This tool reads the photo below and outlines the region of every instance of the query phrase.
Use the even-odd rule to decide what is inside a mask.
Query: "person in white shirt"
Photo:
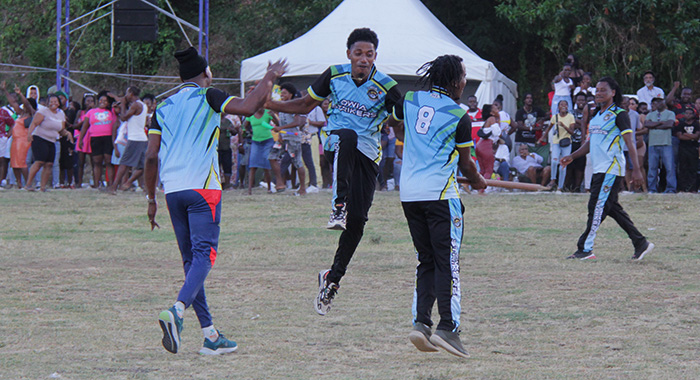
[[[520,154],[512,159],[512,166],[517,170],[520,175],[530,180],[531,183],[540,183],[544,186],[548,183],[551,172],[551,166],[542,167],[543,159],[541,156],[535,153],[529,153],[528,145],[523,143],[519,145],[518,153]]]
[[[654,86],[655,78],[655,74],[651,71],[646,71],[643,76],[644,83],[644,87],[640,88],[637,92],[637,97],[640,103],[642,102],[647,103],[649,106],[654,98],[660,98],[665,99],[665,94],[663,89]]]
[[[148,108],[144,102],[139,99],[140,91],[137,87],[131,86],[126,90],[126,94],[123,98],[112,95],[111,96],[119,101],[121,106],[121,111],[119,115],[120,120],[125,123],[127,139],[126,146],[119,162],[119,166],[109,191],[115,193],[117,189],[121,185],[121,190],[128,190],[133,182],[141,177],[143,171],[145,159],[145,153],[148,143],[148,138],[145,131],[148,112]],[[128,170],[132,168],[132,173],[130,177],[121,183]]]
[[[555,76],[552,82],[552,87],[554,91],[554,95],[552,99],[551,108],[551,115],[556,115],[558,112],[558,105],[560,101],[565,100],[567,103],[569,112],[573,112],[573,104],[571,96],[571,92],[574,87],[573,81],[570,77],[571,71],[571,64],[567,62],[563,66],[562,70],[559,74]]]

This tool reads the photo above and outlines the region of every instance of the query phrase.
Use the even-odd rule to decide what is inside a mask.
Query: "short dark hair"
[[[490,104],[484,104],[482,107],[482,120],[485,121],[490,117],[492,105]]]
[[[462,63],[462,58],[455,55],[442,55],[433,60],[422,65],[415,73],[422,76],[419,81],[422,85],[428,84],[432,87],[437,86],[447,90],[452,90],[465,73]]]
[[[129,86],[126,91],[132,94],[133,95],[138,97],[140,94],[140,90],[139,88],[134,86]]]
[[[468,100],[472,98],[474,98],[476,101],[477,97],[474,95],[470,95],[467,97],[467,101]]]
[[[372,43],[374,46],[374,50],[378,49],[378,38],[375,32],[368,28],[358,28],[353,30],[349,36],[347,40],[347,49],[351,49],[351,46],[355,43],[359,41]]]
[[[654,72],[650,70],[648,70],[643,73],[642,78],[648,74],[651,74],[655,79],[656,77],[656,76]]]
[[[647,106],[648,108],[648,104],[645,102],[639,102],[638,105],[638,107]]]
[[[656,97],[652,99],[652,103],[655,102],[663,102],[664,100],[665,99],[658,97]]]
[[[149,99],[154,102],[155,102],[155,97],[154,95],[150,93],[145,93],[147,94],[144,94],[141,100],[144,100]]]
[[[295,98],[297,93],[297,89],[293,84],[289,82],[285,82],[280,85],[281,90],[285,90],[292,94],[292,98]]]
[[[581,91],[576,94],[575,93],[574,99],[578,98],[580,96],[584,96],[582,97],[587,98],[587,94],[582,91]]]

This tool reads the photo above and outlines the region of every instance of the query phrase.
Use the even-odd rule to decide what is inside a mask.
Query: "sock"
[[[205,338],[211,340],[209,341],[214,342],[218,339],[219,335],[218,331],[215,329],[213,325],[210,326],[202,328],[202,331]]]
[[[183,318],[185,307],[184,303],[180,301],[177,301],[174,305],[178,318]]]

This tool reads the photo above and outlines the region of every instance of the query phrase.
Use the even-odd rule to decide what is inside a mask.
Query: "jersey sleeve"
[[[401,93],[397,86],[395,85],[389,89],[387,95],[385,99],[385,106],[387,111],[391,114],[394,110],[396,105],[400,105],[401,109],[403,105],[403,97]]]
[[[154,113],[151,119],[151,124],[148,129],[148,135],[152,134],[161,135],[162,133],[162,129],[157,120],[158,119],[157,114],[158,113]]]
[[[630,120],[629,115],[626,111],[623,111],[618,114],[617,115],[615,120],[616,124],[622,135],[626,134],[627,133],[632,133],[631,124]]]
[[[206,94],[206,98],[207,102],[213,110],[214,109],[217,113],[222,113],[230,101],[235,98],[224,91],[214,88],[208,88]]]
[[[313,99],[318,101],[322,101],[331,94],[331,90],[330,86],[331,74],[331,69],[329,68],[324,71],[308,89],[308,93]]]
[[[465,114],[460,120],[457,125],[455,139],[457,148],[461,148],[470,147],[474,145],[471,136],[471,119],[468,114]]]
[[[405,100],[405,94],[400,97],[400,98],[397,104],[399,105],[397,108],[396,104],[393,108],[392,115],[395,120],[399,121],[403,121],[404,117],[405,117],[404,113],[404,109],[403,105]]]

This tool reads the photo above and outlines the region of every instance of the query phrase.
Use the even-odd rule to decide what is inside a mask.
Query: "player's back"
[[[471,146],[470,130],[468,115],[462,123],[463,132],[458,139],[458,126],[466,114],[447,94],[443,89],[434,88],[429,92],[422,91],[406,93],[404,103],[404,149],[400,188],[402,201],[417,201],[446,199],[459,197],[456,173],[459,154],[456,148]]]

